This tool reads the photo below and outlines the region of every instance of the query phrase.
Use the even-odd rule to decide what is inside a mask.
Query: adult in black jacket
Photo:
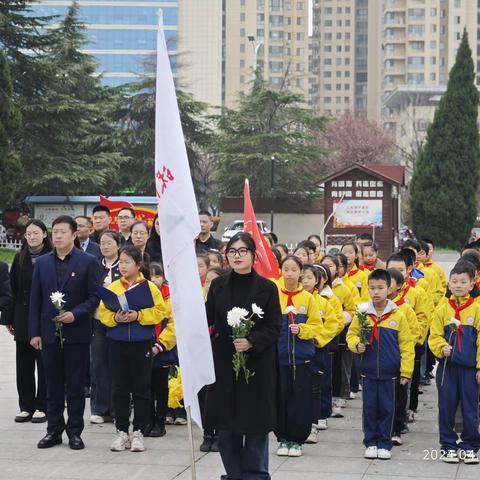
[[[33,219],[27,223],[22,249],[14,258],[10,273],[10,278],[13,297],[12,306],[2,322],[14,337],[16,344],[16,380],[20,412],[15,418],[15,422],[27,422],[40,423],[46,421],[46,388],[43,364],[41,353],[30,345],[30,338],[28,332],[28,320],[33,269],[38,257],[51,251],[52,247],[45,224],[39,220]],[[37,380],[35,380],[35,370],[37,370]]]
[[[148,253],[150,262],[155,263],[163,263],[162,253],[161,249],[160,228],[158,214],[156,214],[154,220],[153,225],[151,229],[149,237],[147,242],[145,251]]]
[[[12,299],[12,295],[10,283],[8,265],[4,262],[0,262],[0,314],[5,315],[11,303]]]
[[[94,313],[93,324],[93,333],[90,348],[91,396],[90,395],[91,412],[90,423],[99,424],[112,420],[111,402],[112,398],[111,392],[112,382],[111,367],[109,359],[110,355],[110,341],[106,337],[106,333],[108,329],[99,319],[98,310]],[[111,230],[107,230],[100,236],[100,246],[103,256],[101,261],[100,276],[100,283],[106,288],[115,281],[121,278],[119,270],[119,250],[122,241],[119,233]]]
[[[277,344],[281,327],[281,312],[277,288],[273,282],[258,275],[252,268],[255,255],[255,245],[250,235],[240,232],[231,239],[227,246],[227,258],[232,271],[212,281],[207,300],[207,314],[209,325],[213,327],[212,341],[216,378],[216,382],[207,388],[206,427],[218,429],[219,435],[218,446],[227,475],[221,478],[236,479],[271,479],[268,470],[268,433],[276,428],[277,416]],[[231,340],[232,331],[227,322],[227,312],[234,307],[240,307],[252,312],[252,304],[256,304],[264,313],[263,318],[254,315],[255,325],[246,339]],[[233,370],[232,359],[235,351],[247,354],[247,368],[254,374],[247,384],[241,371],[237,381]]]

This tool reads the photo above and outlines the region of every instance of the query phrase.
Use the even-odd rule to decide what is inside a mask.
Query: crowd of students
[[[251,385],[238,386],[239,395],[263,389],[260,356],[274,345],[273,377],[264,375],[269,389],[275,392],[275,419],[264,422],[266,431],[274,430],[278,440],[277,456],[300,457],[303,443],[318,443],[332,418],[342,417],[349,401],[362,391],[365,458],[391,459],[392,446],[401,444],[418,412],[418,400],[423,385],[430,385],[436,361],[441,457],[444,462],[476,464],[479,446],[478,411],[480,372],[480,244],[468,244],[447,280],[443,269],[432,260],[434,245],[432,240],[409,240],[383,262],[378,257],[378,249],[368,233],[324,254],[320,237],[313,234],[290,250],[272,235],[266,235],[278,264],[279,274],[264,285],[259,298],[268,290],[268,316],[256,324],[251,336],[233,343],[225,314],[218,317],[218,297],[222,283],[228,282],[230,306],[245,303],[260,282],[251,276],[256,247],[248,234],[236,234],[227,245],[211,236],[212,216],[204,210],[200,214],[201,233],[196,241],[198,271],[204,290],[214,355],[232,356],[235,351],[247,353],[247,364],[255,365],[258,373]],[[62,427],[51,428],[49,399],[52,382],[44,366],[46,341],[41,325],[32,333],[38,314],[29,304],[40,284],[35,284],[40,256],[53,255],[58,275],[66,275],[61,263],[70,259],[71,251],[61,258],[54,226],[66,225],[71,234],[71,247],[95,256],[100,269],[94,280],[118,295],[147,280],[155,306],[138,311],[112,312],[98,299],[91,310],[90,369],[91,404],[92,424],[115,420],[117,432],[110,450],[144,451],[144,436],[159,437],[166,435],[165,424],[186,424],[183,408],[168,409],[169,378],[177,373],[176,341],[168,287],[162,265],[158,218],[150,231],[145,222],[135,220],[135,212],[127,207],[118,213],[118,232],[109,229],[111,218],[107,207],[95,207],[92,217],[62,217],[54,222],[53,246],[44,223],[34,219],[27,225],[24,246],[13,262],[8,285],[1,282],[2,320],[16,340],[17,383],[20,411],[14,421],[49,422],[48,436],[39,443],[39,449],[61,443]],[[233,427],[217,411],[209,415],[220,385],[199,393],[205,428],[201,451],[220,451],[224,465],[237,470],[231,445],[239,440],[226,433],[248,434],[256,428],[239,425],[236,401],[229,413]],[[234,374],[230,361],[216,366],[217,379],[223,376],[233,382]],[[460,404],[463,418],[463,430],[458,442],[454,417]],[[257,478],[269,478],[264,453],[252,470],[264,472]],[[78,439],[84,424],[69,435],[71,448],[83,448]],[[261,437],[249,437],[256,450],[269,448]],[[74,318],[63,323],[65,333],[73,332]],[[134,412],[132,435],[129,434],[131,405]],[[259,333],[268,319],[268,338]],[[227,345],[216,346],[216,340],[223,335]],[[67,391],[67,404],[77,397]],[[237,390],[229,382],[228,395]]]

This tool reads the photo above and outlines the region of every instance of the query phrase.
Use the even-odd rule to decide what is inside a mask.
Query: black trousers
[[[406,424],[406,411],[408,396],[408,384],[404,385],[400,385],[400,378],[397,378],[395,384],[395,412],[393,430],[393,435],[400,435]]]
[[[168,386],[168,382],[170,367],[160,367],[158,368],[152,368],[151,379],[151,406],[150,425],[164,426],[167,411],[169,390]]]
[[[418,405],[419,389],[421,373],[421,358],[424,352],[424,348],[422,344],[422,346],[415,346],[415,357],[414,368],[411,381],[410,392],[410,396],[409,409],[417,412]]]
[[[89,344],[71,344],[65,343],[61,349],[59,340],[52,344],[43,344],[42,357],[44,365],[47,390],[47,415],[48,421],[47,432],[59,436],[65,429],[69,438],[72,434],[80,435],[84,427],[85,394],[84,390],[89,353]],[[67,403],[68,420],[66,424],[64,418],[65,396]]]
[[[151,409],[150,400],[152,361],[151,349],[152,341],[128,342],[112,341],[110,348],[113,385],[113,395],[116,429],[128,433],[130,421],[129,420],[130,396],[133,395],[134,412],[133,431],[144,430],[149,418],[149,413]]]
[[[33,414],[35,410],[46,412],[46,386],[41,351],[34,349],[28,342],[16,341],[16,380],[20,411],[25,411]],[[37,371],[37,381],[35,378],[35,368]]]
[[[312,374],[310,369],[307,364],[303,364],[295,366],[281,366],[279,370],[280,374],[280,393],[279,416],[278,426],[275,433],[279,441],[289,441],[303,444],[311,432],[312,418]]]

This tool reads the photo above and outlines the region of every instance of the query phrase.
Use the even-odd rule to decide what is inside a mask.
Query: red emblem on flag
[[[155,175],[157,180],[157,190],[156,188],[157,197],[160,198],[165,192],[167,188],[169,182],[174,181],[174,177],[170,169],[165,166],[164,165],[162,171],[158,170]]]

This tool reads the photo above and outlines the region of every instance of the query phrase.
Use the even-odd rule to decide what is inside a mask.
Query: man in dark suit
[[[100,260],[102,256],[99,244],[90,239],[90,235],[92,230],[92,221],[89,217],[83,216],[76,216],[75,219],[78,228],[77,233],[77,237],[80,243],[82,250],[94,256]]]
[[[8,265],[4,262],[0,262],[0,315],[6,315],[6,311],[10,304],[12,300],[12,293],[9,275]]]
[[[47,388],[47,416],[48,420],[47,435],[38,442],[38,448],[48,448],[62,443],[62,433],[66,429],[71,449],[83,449],[84,445],[81,436],[84,426],[83,416],[85,405],[84,391],[91,335],[91,317],[99,302],[96,292],[96,287],[99,282],[99,265],[95,257],[82,251],[74,246],[77,230],[77,225],[74,219],[68,216],[59,216],[52,224],[52,239],[55,250],[38,258],[35,264],[33,275],[29,317],[29,333],[32,347],[42,350]],[[54,292],[62,292],[65,302],[61,316],[52,303],[50,296]],[[64,342],[62,347],[60,339],[56,334],[54,317],[62,324],[61,332]],[[65,394],[67,401],[68,422],[65,426],[64,413]]]
[[[90,234],[90,239],[96,243],[100,245],[100,238],[103,232],[108,229],[111,222],[111,214],[109,208],[104,205],[98,205],[93,208],[92,215],[92,220],[94,232]]]

